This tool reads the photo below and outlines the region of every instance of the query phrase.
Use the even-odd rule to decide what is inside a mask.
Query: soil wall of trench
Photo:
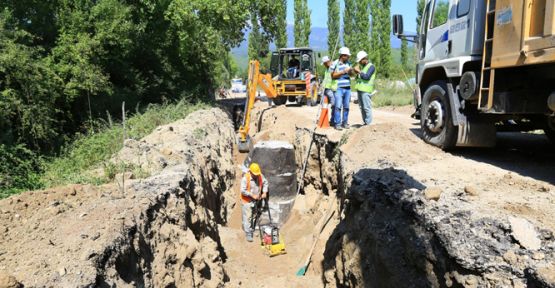
[[[348,164],[342,146],[348,138],[335,139],[325,133],[316,133],[304,179],[306,195],[313,193],[335,196],[338,206],[339,223],[327,241],[322,266],[322,281],[325,287],[555,287],[555,276],[546,267],[546,259],[553,259],[555,244],[552,231],[540,230],[541,249],[537,251],[526,250],[519,246],[511,234],[511,228],[506,218],[481,214],[472,210],[464,201],[441,203],[427,199],[424,194],[425,186],[403,171],[393,168],[387,161],[375,163],[372,167],[354,167]],[[311,138],[311,130],[297,127],[295,143],[298,163],[302,163]]]
[[[231,188],[235,179],[235,171],[233,162],[234,130],[229,115],[221,109],[214,108],[193,113],[185,119],[157,128],[152,134],[138,141],[128,140],[123,150],[111,160],[117,163],[133,164],[153,175],[145,179],[133,179],[132,173],[126,173],[126,190],[121,189],[123,183],[100,186],[76,185],[43,191],[29,192],[0,201],[0,287],[19,287],[19,283],[27,287],[221,287],[228,279],[223,267],[226,256],[220,241],[218,227],[225,224],[235,202]]]

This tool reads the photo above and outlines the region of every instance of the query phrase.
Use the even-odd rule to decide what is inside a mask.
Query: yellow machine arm
[[[271,74],[264,74],[260,73],[260,62],[257,60],[251,60],[249,63],[248,79],[247,86],[247,98],[245,104],[243,122],[239,130],[238,144],[240,152],[249,152],[250,140],[249,134],[251,115],[256,99],[257,88],[260,87],[265,92],[267,97],[272,99],[277,97],[277,92],[274,86]]]

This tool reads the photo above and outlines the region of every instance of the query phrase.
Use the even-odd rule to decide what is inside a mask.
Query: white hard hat
[[[351,56],[349,48],[345,47],[343,47],[339,49],[339,54],[342,55],[346,55]]]
[[[363,51],[361,51],[357,53],[357,62],[359,62],[363,59],[367,57],[368,57],[368,56],[367,52]]]
[[[324,56],[321,60],[322,64],[326,63],[326,62],[330,61],[330,57],[328,56]]]

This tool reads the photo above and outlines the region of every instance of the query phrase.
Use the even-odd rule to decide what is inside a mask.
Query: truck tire
[[[287,100],[287,97],[283,97],[277,96],[279,97],[273,98],[272,102],[273,100],[274,105],[279,106],[286,104]]]
[[[456,146],[458,131],[458,126],[454,126],[453,124],[450,105],[447,92],[447,86],[445,81],[436,81],[429,86],[423,96],[421,108],[421,128],[424,141],[435,146],[439,147],[444,150],[448,150],[453,148]]]

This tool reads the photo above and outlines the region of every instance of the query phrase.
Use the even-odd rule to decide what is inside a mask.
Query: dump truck
[[[528,131],[542,129],[551,141],[555,142],[555,0],[426,0],[418,35],[404,35],[402,15],[392,15],[393,31],[397,37],[416,42],[418,62],[416,68],[417,87],[414,92],[415,117],[419,118],[423,138],[426,142],[445,149],[461,146],[480,147],[490,147],[495,145],[496,131]]]

